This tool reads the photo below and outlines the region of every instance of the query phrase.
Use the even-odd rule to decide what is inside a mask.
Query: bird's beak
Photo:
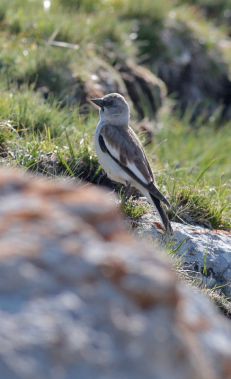
[[[104,100],[101,98],[94,98],[96,99],[91,99],[90,101],[95,104],[101,108],[105,107],[104,106]]]

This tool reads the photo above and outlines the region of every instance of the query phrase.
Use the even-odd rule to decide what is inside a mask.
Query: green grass
[[[156,168],[158,181],[169,197],[175,213],[189,223],[198,223],[207,227],[230,229],[230,194],[231,182],[229,157],[231,133],[230,123],[222,128],[217,128],[213,125],[204,125],[199,128],[194,129],[188,126],[187,120],[179,120],[171,116],[164,116],[163,121],[165,125],[156,136],[154,146],[149,147],[149,156],[158,158],[153,164]],[[170,215],[175,218],[172,211]]]
[[[230,210],[228,204],[226,204],[226,199],[221,198],[219,199],[220,203],[217,203],[215,199],[210,199],[207,192],[201,189],[194,189],[188,185],[187,187],[178,190],[172,198],[173,210],[169,211],[171,218],[176,221],[181,221],[181,219],[190,224],[198,224],[207,227],[215,229],[230,229],[230,221],[228,215]]]
[[[132,198],[132,197],[128,199],[124,198],[122,194],[121,199],[121,209],[125,216],[129,218],[132,221],[136,221],[138,220],[145,214],[150,210],[148,205],[140,203],[140,202],[135,199]]]
[[[12,128],[19,133],[35,133],[39,134],[45,132],[49,127],[50,133],[54,136],[60,134],[62,129],[71,124],[71,116],[67,117],[67,114],[61,110],[56,102],[50,103],[46,103],[39,94],[37,94],[30,90],[23,90],[14,92],[4,91],[1,92],[0,103],[0,120],[4,121],[8,120]]]
[[[25,169],[54,176],[59,175],[73,176],[96,183],[111,184],[106,181],[97,160],[92,143],[93,135],[97,120],[97,114],[80,115],[79,104],[85,92],[80,89],[98,69],[99,62],[108,65],[122,59],[144,59],[147,54],[155,55],[163,54],[160,38],[160,32],[168,20],[174,18],[179,25],[187,25],[189,35],[201,40],[208,50],[213,48],[225,35],[225,29],[220,31],[205,19],[199,8],[208,6],[205,0],[197,1],[197,9],[179,1],[175,3],[171,1],[103,0],[96,2],[92,0],[54,0],[49,11],[44,10],[42,1],[16,0],[7,1],[3,0],[0,5],[0,40],[2,48],[0,52],[0,155],[2,164],[21,166]],[[190,127],[190,117],[182,119],[168,112],[162,114],[159,123],[160,127],[155,135],[154,143],[146,149],[159,185],[172,204],[169,217],[176,220],[178,216],[187,222],[196,223],[210,227],[228,229],[230,225],[230,171],[228,159],[230,152],[230,124],[218,129],[214,120],[208,120],[204,126],[201,118],[195,128]],[[133,199],[121,204],[124,212],[129,218],[138,219],[146,210]],[[47,43],[53,40],[75,44],[76,49],[54,47]]]
[[[228,15],[230,11],[230,0],[179,0],[178,3],[189,4],[189,3],[195,6],[200,7],[206,15],[216,22],[225,23],[223,22],[227,22],[228,25],[228,20],[230,17],[230,15]]]
[[[189,223],[200,224],[208,227],[230,229],[230,178],[229,155],[230,125],[226,125],[222,129],[218,129],[213,125],[205,126],[195,129],[190,128],[186,120],[179,120],[164,114],[162,118],[163,126],[156,135],[154,143],[146,149],[160,188],[168,197],[172,205],[172,209],[169,214],[171,218],[179,221],[177,216]],[[99,166],[92,143],[94,131],[97,121],[97,113],[89,117],[80,116],[77,110],[67,107],[62,108],[55,102],[47,102],[32,90],[26,89],[20,92],[3,92],[0,101],[0,119],[1,127],[0,144],[8,153],[5,162],[50,175],[62,175],[75,176],[95,183],[100,182],[102,171]],[[131,200],[122,204],[122,208],[125,214],[134,219],[141,217],[146,211],[143,206]]]

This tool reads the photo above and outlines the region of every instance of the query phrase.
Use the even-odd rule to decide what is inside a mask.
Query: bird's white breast
[[[121,169],[121,168],[108,154],[103,152],[101,149],[99,142],[99,136],[102,128],[104,124],[101,120],[97,126],[96,132],[95,135],[95,145],[96,151],[99,161],[99,162],[107,174],[109,178],[113,180],[114,181],[119,182],[123,184],[125,184],[130,181],[130,177],[127,175],[125,171]]]

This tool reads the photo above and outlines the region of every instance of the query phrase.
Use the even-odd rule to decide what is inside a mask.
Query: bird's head
[[[97,105],[100,109],[100,115],[101,121],[104,121],[112,124],[116,126],[117,125],[119,126],[128,125],[130,113],[129,110],[129,106],[124,97],[121,95],[117,93],[111,93],[101,98],[91,99],[92,102]]]

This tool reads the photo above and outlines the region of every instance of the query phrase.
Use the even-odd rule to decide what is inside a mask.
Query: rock
[[[150,118],[155,118],[166,96],[166,88],[164,83],[159,79],[148,69],[131,62],[122,61],[114,66],[106,61],[97,57],[85,61],[84,75],[79,73],[79,67],[68,64],[51,67],[45,64],[39,66],[36,75],[32,75],[29,79],[29,83],[36,83],[35,88],[46,99],[50,96],[56,96],[65,105],[73,106],[77,104],[80,108],[81,113],[89,113],[89,99],[96,97],[100,97],[111,92],[119,92],[127,98],[131,106],[137,114],[141,121],[146,115]],[[24,77],[18,84],[20,85],[24,83]]]
[[[163,104],[166,96],[166,89],[165,84],[148,69],[140,65],[135,64],[134,62],[121,60],[116,63],[114,67],[104,61],[97,59],[91,69],[91,74],[85,84],[87,94],[86,100],[91,97],[99,97],[111,92],[119,92],[127,98],[131,106],[137,114],[138,118],[142,120],[146,117],[153,120],[157,115],[159,110]]]
[[[164,239],[162,235],[158,230],[159,225],[156,216],[152,214],[147,214],[141,217],[137,231],[138,235],[147,238],[147,236],[155,240],[159,240],[163,245],[170,243],[172,249],[176,251],[176,255],[180,257],[184,267],[199,278],[205,286],[210,288],[217,287],[226,295],[229,297],[231,296],[231,233],[227,231],[217,230],[210,230],[200,226],[184,225],[179,223],[173,222],[174,236],[170,241]]]
[[[166,96],[166,88],[164,82],[155,76],[151,71],[144,67],[129,61],[115,65],[120,73],[125,84],[127,88],[128,93],[138,114],[138,116],[141,120],[147,117],[151,120],[157,116],[159,110],[163,104],[164,100]]]
[[[174,96],[177,109],[181,109],[182,115],[187,111],[192,112],[192,122],[199,116],[206,121],[210,116],[216,112],[221,111],[221,117],[230,121],[231,113],[230,101],[231,97],[231,85],[229,69],[218,47],[208,47],[200,38],[195,36],[192,30],[185,23],[177,21],[172,17],[166,20],[166,23],[159,36],[162,47],[160,54],[151,56],[148,63],[152,70],[163,80],[167,87],[169,94]]]
[[[127,232],[115,203],[109,194],[89,185],[79,186],[26,176],[21,173],[1,169],[0,174],[0,367],[1,378],[8,379],[88,379],[93,377],[97,379],[154,379],[195,379],[228,379],[231,375],[231,328],[227,321],[205,297],[182,284],[176,277],[165,256],[159,248],[139,243]]]

